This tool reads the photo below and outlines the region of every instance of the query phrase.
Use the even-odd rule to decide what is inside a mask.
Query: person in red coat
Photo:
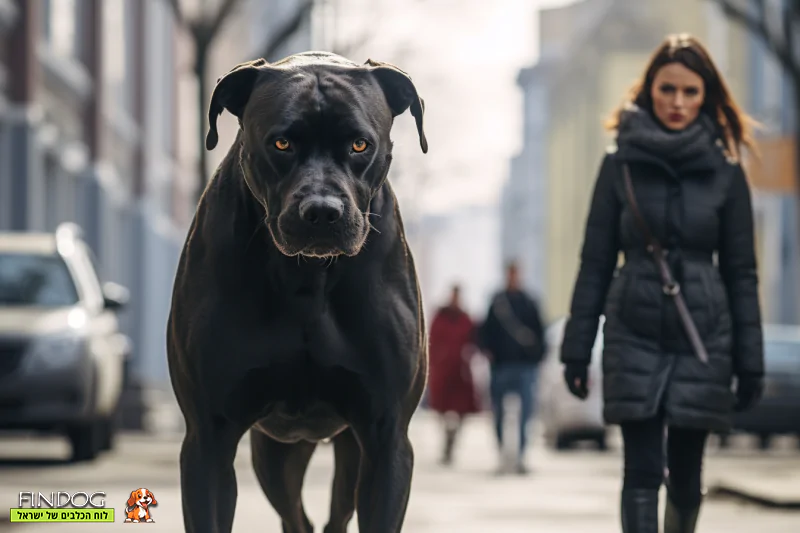
[[[442,464],[451,464],[454,444],[463,422],[464,416],[480,411],[472,376],[469,359],[476,353],[475,338],[476,328],[470,317],[460,306],[460,287],[456,285],[452,288],[450,302],[436,312],[432,322],[429,337],[429,407],[442,415],[445,431],[445,440]]]

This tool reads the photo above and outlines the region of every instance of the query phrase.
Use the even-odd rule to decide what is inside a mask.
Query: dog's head
[[[226,109],[238,118],[242,131],[241,169],[250,192],[266,211],[266,222],[275,245],[283,254],[322,257],[358,254],[369,232],[370,201],[386,179],[391,159],[392,144],[390,134],[393,119],[409,108],[415,119],[422,150],[427,153],[427,142],[423,128],[424,103],[408,75],[393,65],[369,60],[362,66],[336,55],[315,52],[294,55],[272,65],[262,59],[238,65],[218,81],[211,97],[206,147],[213,150],[218,140],[216,118]]]
[[[131,492],[131,494],[127,502],[127,506],[129,507],[139,506],[145,508],[151,505],[157,505],[157,502],[152,492],[145,488],[140,488]]]

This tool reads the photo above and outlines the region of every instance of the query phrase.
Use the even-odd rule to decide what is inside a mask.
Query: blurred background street
[[[760,409],[738,418],[732,435],[714,435],[704,480],[711,493],[700,519],[700,531],[792,533],[800,531],[800,221],[798,214],[800,52],[780,48],[786,42],[800,43],[800,6],[789,0],[405,0],[0,0],[0,417],[6,430],[26,426],[26,396],[48,399],[57,411],[79,400],[61,379],[37,381],[34,366],[65,373],[79,341],[58,332],[93,319],[68,309],[76,300],[75,284],[90,287],[101,333],[98,402],[107,408],[96,423],[58,426],[61,435],[6,433],[0,434],[0,529],[81,531],[84,525],[12,525],[4,521],[20,490],[104,490],[119,514],[131,490],[143,486],[157,493],[154,531],[178,531],[182,529],[177,464],[182,428],[168,378],[165,331],[176,265],[199,195],[236,136],[237,120],[225,112],[219,120],[219,147],[208,153],[203,147],[208,100],[215,81],[238,63],[261,57],[271,61],[305,50],[332,50],[360,63],[370,58],[395,64],[410,74],[425,103],[429,155],[420,154],[413,118],[407,113],[395,119],[392,180],[418,270],[427,317],[445,304],[452,284],[460,283],[462,306],[475,322],[483,321],[492,295],[502,287],[504,264],[517,260],[524,289],[538,300],[551,344],[540,377],[530,477],[493,477],[497,459],[489,417],[487,362],[477,357],[471,367],[484,404],[459,438],[450,470],[438,464],[442,444],[439,423],[423,404],[412,426],[417,462],[405,532],[619,532],[620,449],[616,429],[603,426],[597,386],[589,402],[577,404],[563,385],[557,351],[575,280],[592,186],[609,137],[601,123],[644,67],[654,47],[670,32],[691,32],[707,45],[740,104],[764,126],[757,134],[762,160],[745,160],[753,193],[761,302],[767,335],[767,389]],[[278,520],[255,483],[245,439],[237,459],[240,493],[234,531],[280,531]],[[321,445],[307,476],[306,501],[318,529],[326,520],[332,470],[331,447]],[[51,291],[46,301],[18,302],[17,289],[27,268]],[[66,242],[75,253],[69,272],[35,258],[62,251]],[[736,15],[767,7],[777,14],[769,25],[747,24]],[[116,525],[95,525],[93,531],[113,530]]]

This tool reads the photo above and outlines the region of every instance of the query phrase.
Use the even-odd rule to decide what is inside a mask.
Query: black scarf
[[[622,113],[617,134],[617,144],[620,149],[633,148],[658,158],[674,166],[679,166],[701,158],[706,158],[713,152],[714,144],[719,137],[716,123],[705,113],[701,112],[697,119],[684,129],[679,131],[671,131],[662,126],[651,113],[634,105],[629,105]]]

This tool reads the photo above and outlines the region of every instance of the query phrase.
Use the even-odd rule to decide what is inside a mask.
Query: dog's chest
[[[335,413],[347,410],[350,405],[364,397],[364,380],[361,375],[339,366],[323,367],[310,353],[302,351],[282,360],[268,359],[263,363],[246,371],[224,388],[217,390],[224,395],[223,404],[226,416],[250,423],[265,416],[272,416],[284,421],[312,420],[333,418]]]

